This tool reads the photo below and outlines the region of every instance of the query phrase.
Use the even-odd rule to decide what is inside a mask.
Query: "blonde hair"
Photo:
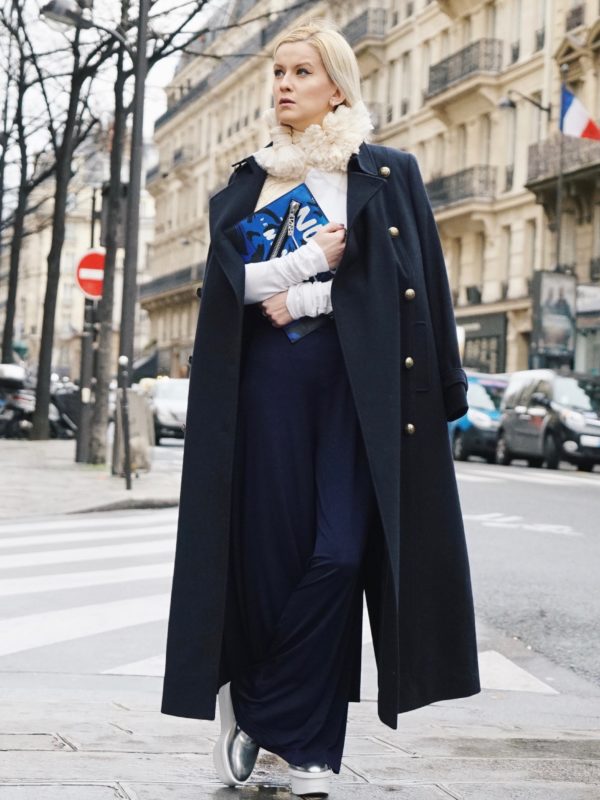
[[[356,57],[350,45],[335,25],[324,20],[314,20],[298,26],[280,35],[275,42],[273,52],[274,58],[278,48],[283,44],[298,42],[306,42],[314,47],[319,54],[328,75],[345,96],[344,105],[353,106],[362,101],[360,81],[360,73]]]

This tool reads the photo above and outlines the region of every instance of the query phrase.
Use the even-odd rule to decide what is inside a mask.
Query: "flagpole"
[[[565,86],[565,79],[569,69],[568,64],[562,64],[560,68],[561,76],[561,94],[559,118],[559,165],[557,181],[556,210],[556,271],[560,271],[561,263],[562,218],[563,200],[564,168],[564,141],[565,135],[563,131],[563,90]]]

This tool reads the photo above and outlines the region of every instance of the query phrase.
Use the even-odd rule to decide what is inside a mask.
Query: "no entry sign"
[[[89,250],[82,258],[77,265],[76,272],[76,279],[79,287],[86,297],[93,299],[98,299],[102,297],[105,259],[104,250]]]

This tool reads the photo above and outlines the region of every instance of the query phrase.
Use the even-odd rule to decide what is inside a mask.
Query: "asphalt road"
[[[477,614],[487,623],[512,637],[517,637],[534,650],[596,684],[600,685],[600,638],[597,631],[600,614],[600,472],[584,475],[571,470],[550,471],[519,466],[504,467],[472,461],[457,464],[457,474],[468,541]]]

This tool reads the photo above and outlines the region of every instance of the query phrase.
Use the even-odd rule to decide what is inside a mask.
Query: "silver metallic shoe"
[[[221,733],[215,745],[213,752],[213,760],[216,771],[221,781],[229,787],[247,781],[253,771],[259,751],[259,747],[236,723],[230,692],[230,684],[226,683],[219,691],[218,698],[221,723]]]
[[[329,793],[329,785],[332,772],[328,765],[310,762],[299,766],[289,764],[288,770],[291,782],[291,792],[293,794],[305,797],[326,797]]]

